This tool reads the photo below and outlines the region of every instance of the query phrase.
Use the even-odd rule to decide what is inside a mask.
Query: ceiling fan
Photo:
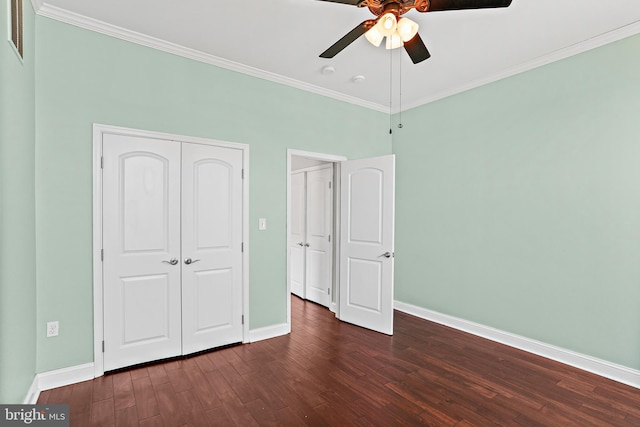
[[[360,8],[366,7],[377,17],[361,23],[321,54],[321,58],[332,58],[364,34],[369,41],[377,47],[381,44],[382,39],[386,37],[386,49],[404,47],[414,64],[420,63],[431,56],[423,41],[418,33],[418,24],[402,16],[413,8],[422,13],[428,12],[470,9],[497,8],[508,7],[512,0],[319,0],[356,6]]]

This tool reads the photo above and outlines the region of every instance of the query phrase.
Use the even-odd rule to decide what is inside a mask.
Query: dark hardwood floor
[[[72,426],[293,426],[391,426],[404,425],[461,426],[640,426],[640,390],[527,353],[401,313],[395,312],[395,335],[390,337],[337,321],[329,310],[292,297],[292,334],[285,336],[104,376],[94,380],[42,392],[38,403],[70,403]]]

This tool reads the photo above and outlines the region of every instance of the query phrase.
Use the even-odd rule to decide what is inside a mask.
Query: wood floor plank
[[[196,357],[195,360],[197,365],[203,373],[214,371],[217,369],[211,360],[205,355],[202,355],[206,357]]]
[[[149,377],[141,377],[132,381],[133,386],[138,418],[142,420],[153,417],[160,414],[159,408],[151,380]]]
[[[638,417],[634,415],[628,414],[625,418],[625,424],[627,425],[640,426],[640,417]]]
[[[114,395],[113,384],[113,376],[109,375],[105,375],[92,380],[93,390],[93,401],[95,402],[107,399],[112,399]]]
[[[52,404],[64,404],[70,402],[71,396],[73,389],[73,385],[69,385],[50,390],[50,394],[49,394],[47,403]]]
[[[91,414],[91,426],[102,427],[108,427],[115,426],[115,419],[114,398],[109,398],[111,399],[107,399],[92,403]],[[73,425],[75,420],[70,420]]]
[[[235,394],[228,394],[223,400],[223,407],[233,421],[234,425],[240,427],[250,427],[259,426],[259,424],[252,414],[248,409],[245,404],[243,404]]]
[[[164,364],[155,364],[147,367],[147,372],[151,381],[154,386],[158,386],[162,384],[168,383],[170,381],[168,376],[166,372]]]
[[[135,406],[130,406],[120,409],[115,409],[116,427],[135,427],[139,426],[139,421],[136,408]]]
[[[160,427],[197,426],[375,426],[418,425],[463,427],[498,425],[536,427],[561,426],[640,427],[640,390],[528,353],[401,313],[394,313],[395,335],[391,337],[338,321],[330,311],[294,297],[292,301],[292,331],[289,335],[123,371],[86,382],[42,392],[38,403],[70,403],[72,426],[107,426],[134,425]]]
[[[236,371],[234,367],[224,362],[218,362],[218,371],[225,379],[234,392],[243,403],[248,403],[257,399],[258,395],[251,385],[247,383],[243,377]]]
[[[165,427],[164,421],[161,415],[157,415],[143,420],[140,420],[139,426],[142,427]]]
[[[115,409],[118,410],[133,406],[136,404],[132,381],[131,380],[131,376],[129,371],[126,371],[112,374],[113,378],[114,400]]]
[[[149,377],[148,372],[146,367],[138,367],[140,368],[136,368],[129,370],[130,375],[132,380],[134,380],[140,378]]]
[[[185,372],[187,379],[192,385],[192,389],[202,405],[203,410],[209,410],[221,406],[221,402],[218,396],[211,387],[204,374],[201,370],[198,364],[194,364],[185,368]]]
[[[39,394],[38,401],[39,404],[48,404],[49,402],[49,397],[51,393],[51,390],[47,390],[43,391]]]
[[[222,402],[230,397],[237,398],[237,396],[234,391],[221,373],[217,370],[203,373],[204,376],[211,388],[213,392]]]
[[[269,409],[276,411],[287,407],[286,403],[282,400],[278,394],[274,392],[272,385],[278,380],[267,373],[262,374],[260,373],[253,372],[243,375],[244,380],[251,385],[254,389],[258,398],[262,400]]]
[[[324,402],[314,407],[314,411],[324,417],[324,411],[329,408],[329,410],[333,412],[335,408],[340,408],[341,412],[342,412],[341,417],[355,424],[358,419],[366,415],[366,411],[361,410],[361,408],[349,404],[360,397],[355,396],[347,398],[344,398],[343,395],[334,391],[323,392],[322,397]]]
[[[323,425],[334,426],[340,425],[341,426],[354,426],[358,425],[358,418],[351,418],[349,414],[341,413],[339,409],[337,409],[330,404],[326,403],[314,408],[316,413],[321,419]]]
[[[175,392],[178,393],[192,389],[193,385],[187,375],[183,367],[179,367],[179,368],[167,370],[167,374]]]
[[[234,348],[230,348],[230,350],[223,353],[224,358],[229,365],[233,366],[236,371],[241,375],[252,372],[256,372],[255,371],[260,368],[254,364],[248,363],[240,357],[236,352]]]
[[[256,420],[259,425],[277,425],[278,420],[274,411],[270,408],[260,399],[256,399],[244,405],[247,410],[251,413],[252,417]]]
[[[294,427],[303,427],[307,426],[304,420],[299,417],[292,409],[288,407],[284,407],[284,408],[274,411],[275,416],[277,425],[281,426]]]
[[[91,420],[92,395],[93,391],[93,385],[91,381],[85,381],[83,382],[77,383],[72,386],[72,392],[68,402],[70,407],[70,419],[74,419],[74,424],[79,425],[86,425],[90,424]]]
[[[180,426],[186,423],[186,418],[183,414],[179,405],[178,398],[170,383],[165,383],[153,388],[154,389],[161,417],[165,426]]]
[[[224,407],[225,406],[221,406],[210,410],[205,411],[209,421],[209,426],[214,427],[227,427],[236,425]]]
[[[327,387],[320,383],[315,376],[305,372],[294,376],[290,376],[283,378],[284,386],[295,393],[298,399],[302,399],[311,406],[315,407],[316,406],[325,403],[324,399],[322,397],[322,393],[328,390]]]
[[[188,425],[194,427],[208,427],[210,424],[209,418],[194,389],[190,389],[176,394],[178,404],[185,418]]]

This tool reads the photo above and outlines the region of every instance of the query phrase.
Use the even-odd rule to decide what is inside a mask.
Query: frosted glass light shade
[[[414,38],[417,33],[419,29],[419,25],[413,21],[409,19],[405,18],[401,18],[397,24],[397,32],[402,40],[403,42],[407,42]]]
[[[379,47],[384,37],[384,35],[380,32],[378,28],[378,23],[371,28],[365,34],[366,39],[372,44],[377,47]]]
[[[396,32],[386,38],[386,49],[395,49],[403,46],[403,42],[398,32]]]
[[[395,15],[391,13],[385,13],[379,20],[376,24],[380,33],[384,36],[388,37],[389,36],[396,32],[397,26],[397,19]]]

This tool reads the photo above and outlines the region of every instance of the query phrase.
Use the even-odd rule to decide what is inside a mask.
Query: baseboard
[[[249,331],[249,342],[255,342],[276,337],[289,334],[291,331],[289,325],[285,323],[271,326],[255,329]]]
[[[36,375],[28,392],[24,402],[26,404],[35,404],[39,396],[40,392],[51,389],[89,380],[95,378],[95,370],[94,363],[86,363],[88,364],[79,365],[52,371],[41,373]],[[290,333],[290,329],[287,323],[256,329],[249,331],[249,342],[255,342],[284,335]]]
[[[24,400],[23,404],[27,405],[36,404],[39,397],[41,391],[38,386],[38,379],[37,375],[35,375],[31,385]]]
[[[437,323],[525,351],[550,359],[593,373],[636,388],[640,388],[640,371],[600,359],[548,344],[490,327],[433,311],[398,301],[394,301],[395,309],[417,317]]]
[[[38,388],[41,391],[47,390],[72,384],[93,379],[95,377],[94,372],[94,362],[89,363],[37,374]]]
[[[95,378],[94,371],[94,363],[86,363],[88,364],[79,365],[47,372],[36,374],[24,400],[24,404],[36,404],[40,394],[43,391],[76,383],[89,380]]]

